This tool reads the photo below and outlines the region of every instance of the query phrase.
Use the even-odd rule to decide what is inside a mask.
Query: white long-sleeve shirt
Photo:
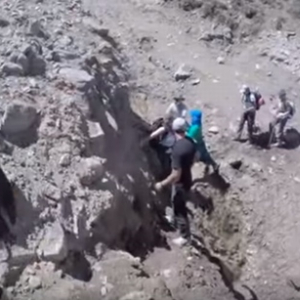
[[[188,110],[187,106],[183,103],[181,102],[177,103],[173,102],[173,104],[172,102],[168,108],[167,107],[166,113],[166,117],[173,120],[179,117],[182,118],[186,119],[188,114]]]

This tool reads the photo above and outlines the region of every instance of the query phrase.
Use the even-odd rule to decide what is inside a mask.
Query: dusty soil
[[[2,68],[1,89],[2,122],[8,119],[8,104],[17,99],[36,108],[39,116],[27,108],[20,116],[37,117],[34,124],[21,123],[21,126],[12,118],[12,125],[9,122],[2,141],[14,150],[10,153],[2,147],[1,166],[18,191],[16,198],[19,203],[17,222],[13,229],[16,237],[11,253],[4,246],[1,253],[1,273],[5,290],[14,299],[299,299],[300,270],[296,262],[299,261],[299,149],[267,149],[233,141],[240,111],[239,90],[243,83],[259,87],[266,99],[282,87],[286,89],[298,108],[300,1],[182,1],[139,0],[91,1],[83,0],[66,4],[59,1],[29,1],[24,5],[21,1],[3,2],[0,30],[3,42],[1,46],[1,65],[9,60],[23,67]],[[203,175],[203,165],[197,164],[193,169],[197,193],[190,205],[194,242],[192,246],[179,248],[171,244],[176,234],[166,230],[157,215],[157,207],[161,207],[161,197],[150,188],[154,180],[149,163],[137,145],[140,137],[134,126],[142,122],[139,117],[149,122],[162,114],[175,93],[183,93],[190,108],[201,108],[204,114],[206,140],[215,158],[221,163],[221,174],[231,186],[226,191],[222,179]],[[10,57],[16,48],[19,51],[29,42],[28,27],[35,19],[45,20],[45,31],[31,32],[43,47],[30,69]],[[258,112],[257,123],[264,132],[271,118],[270,102]],[[175,81],[174,74],[183,63],[192,76],[184,81]],[[288,126],[299,129],[299,115],[297,114]],[[241,160],[242,164],[238,171],[230,166],[231,161]],[[217,125],[219,133],[211,134],[208,129]],[[31,131],[21,134],[22,125],[26,124]],[[104,134],[91,129],[99,123]],[[46,61],[47,71],[41,67],[41,56]]]

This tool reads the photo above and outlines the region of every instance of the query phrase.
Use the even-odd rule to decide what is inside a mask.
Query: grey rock
[[[208,129],[209,133],[218,134],[219,132],[219,128],[217,126],[213,126]]]
[[[36,290],[42,288],[42,281],[40,277],[36,276],[30,276],[28,280],[28,284],[29,286],[32,290]]]
[[[5,19],[7,18],[1,17],[0,18],[0,27],[5,27],[9,26],[10,23],[9,20]]]
[[[59,62],[63,60],[69,60],[78,59],[80,57],[77,53],[73,53],[68,51],[60,50],[56,50],[58,51],[53,51],[51,54],[51,59],[56,62]]]
[[[220,64],[224,64],[225,62],[225,58],[220,56],[220,57],[217,58],[217,63]]]
[[[26,75],[28,72],[29,66],[29,62],[27,58],[23,53],[13,52],[10,57],[10,61],[13,63],[20,65],[22,67],[24,75]]]
[[[19,133],[25,131],[31,127],[35,122],[37,120],[38,114],[37,110],[33,106],[23,103],[19,102],[15,102],[8,105],[5,111],[4,115],[2,119],[1,130],[6,134],[12,134]]]
[[[59,164],[64,167],[66,167],[70,165],[71,163],[71,158],[70,154],[63,154],[60,159]]]
[[[102,178],[105,172],[104,165],[105,160],[95,156],[93,157],[86,158],[81,160],[78,174],[82,185],[87,185],[87,186],[92,184],[96,181]]]
[[[0,73],[5,75],[8,76],[22,76],[24,75],[24,71],[23,68],[19,65],[15,63],[9,62],[5,63],[4,63],[1,68]]]
[[[28,71],[29,75],[36,76],[45,74],[46,70],[46,62],[41,56],[37,56],[34,58],[30,59],[29,64],[29,69]]]
[[[32,22],[29,29],[31,34],[38,37],[42,38],[47,39],[50,37],[49,33],[47,33],[45,29],[38,19],[37,21]]]
[[[35,251],[30,249],[25,249],[25,248],[14,245],[11,249],[11,256],[9,259],[9,265],[18,267],[27,265],[33,263],[37,258]]]
[[[67,68],[63,68],[59,70],[59,74],[61,78],[65,79],[68,82],[72,84],[78,89],[84,91],[92,87],[94,83],[94,77],[90,75],[85,71],[80,69]]]
[[[191,78],[191,73],[187,70],[185,65],[183,65],[185,64],[181,65],[175,73],[174,76],[176,81],[181,80],[185,80],[189,78],[190,76]]]
[[[85,17],[83,20],[84,25],[86,25],[91,32],[99,35],[103,37],[107,37],[109,34],[109,29],[106,28],[101,26],[96,20],[89,17]]]
[[[40,196],[42,196],[55,201],[58,202],[62,199],[62,195],[61,190],[57,187],[48,182],[47,181],[44,185],[43,183],[42,195]]]
[[[191,83],[192,85],[196,85],[200,84],[201,80],[200,82],[200,79],[194,79],[196,80],[192,80]]]
[[[66,236],[65,237],[65,232],[61,225],[58,221],[55,221],[51,226],[46,229],[46,232],[39,246],[39,247],[38,251],[43,259],[48,260],[55,262],[59,262],[63,260],[67,257],[68,252]]]

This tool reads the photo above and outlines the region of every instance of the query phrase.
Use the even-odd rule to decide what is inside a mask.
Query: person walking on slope
[[[275,134],[276,141],[276,145],[281,146],[284,144],[284,130],[288,120],[292,118],[295,112],[295,106],[293,102],[292,101],[288,101],[286,93],[287,92],[283,89],[279,91],[278,97],[279,97],[277,105],[273,108],[274,117],[273,121],[269,124],[270,135],[269,146],[270,146],[273,140],[274,134]],[[276,126],[278,126],[278,131],[276,135],[276,132]],[[273,100],[272,98],[271,101]]]
[[[187,127],[186,120],[182,118],[176,118],[172,124],[172,129],[174,132],[176,137],[176,141],[173,147],[171,156],[172,160],[172,170],[169,176],[162,181],[155,184],[155,190],[160,191],[165,187],[171,185],[172,187],[171,200],[173,211],[173,223],[179,230],[181,237],[172,241],[178,245],[182,245],[190,241],[190,235],[191,237],[188,215],[188,211],[186,205],[188,194],[192,185],[192,176],[191,169],[193,164],[196,151],[196,145],[193,140],[185,135]]]
[[[199,160],[205,164],[206,165],[205,172],[207,174],[209,170],[209,166],[213,166],[212,167],[215,173],[218,173],[219,169],[219,165],[214,161],[207,149],[205,142],[203,138],[202,127],[202,112],[199,110],[193,110],[191,111],[190,112],[191,120],[191,124],[188,129],[186,133],[186,137],[187,136],[194,140],[194,141],[197,145],[197,160]]]
[[[257,106],[257,101],[256,96],[255,94],[251,92],[250,88],[248,86],[244,85],[242,91],[242,95],[243,113],[242,113],[239,126],[236,139],[237,141],[241,140],[241,137],[244,126],[247,121],[248,137],[248,139],[251,144],[253,141],[253,132],[255,121],[256,112]]]
[[[160,126],[158,129],[151,133],[149,140],[150,138],[150,140],[158,137],[164,134],[172,125],[173,120],[177,119],[175,118],[180,118],[187,119],[188,109],[184,102],[185,98],[181,95],[174,97],[174,101],[170,104],[166,111],[164,120],[164,125]]]

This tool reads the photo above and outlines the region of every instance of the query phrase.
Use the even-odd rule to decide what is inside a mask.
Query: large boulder
[[[38,113],[35,107],[32,106],[25,103],[20,102],[16,102],[8,105],[6,108],[4,115],[2,119],[1,129],[4,134],[14,134],[23,132],[30,128],[36,121],[38,117]]]
[[[66,67],[67,68],[61,68],[58,73],[61,78],[67,82],[73,85],[78,89],[84,91],[85,91],[94,85],[94,77],[87,73],[85,70]]]
[[[64,230],[61,224],[57,221],[47,228],[44,236],[39,246],[38,251],[38,252],[42,259],[49,260],[55,262],[59,262],[64,260],[67,256],[68,252],[66,235]]]

